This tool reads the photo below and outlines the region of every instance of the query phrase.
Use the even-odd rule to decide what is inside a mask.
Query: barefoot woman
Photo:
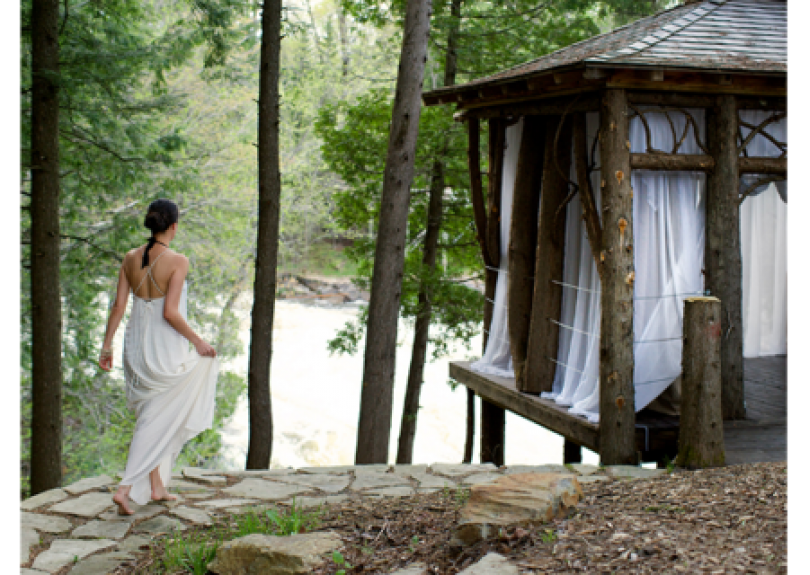
[[[131,285],[134,302],[125,334],[123,361],[126,384],[128,407],[135,410],[137,419],[124,477],[113,499],[122,514],[132,514],[130,500],[142,505],[151,500],[176,500],[166,489],[175,459],[186,442],[212,425],[216,384],[219,368],[215,350],[195,333],[186,321],[186,279],[189,263],[186,257],[168,248],[178,228],[178,208],[172,201],[160,199],[150,205],[143,225],[153,232],[147,244],[127,253],[120,270],[116,298],[111,310],[99,363],[101,368],[108,371],[112,368],[112,340],[125,312]],[[196,352],[190,350],[188,341],[196,348]]]

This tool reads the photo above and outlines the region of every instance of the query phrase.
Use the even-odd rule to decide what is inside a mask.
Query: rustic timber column
[[[737,147],[738,119],[736,101],[734,95],[723,95],[718,97],[716,106],[707,110],[707,138],[709,149],[715,161],[715,168],[707,178],[705,263],[705,284],[710,293],[721,300],[722,337],[721,344],[722,410],[724,419],[740,419],[745,418],[743,377],[742,284],[742,264],[738,199],[739,191],[739,152]]]
[[[535,291],[535,264],[541,180],[544,172],[544,149],[546,145],[546,133],[542,116],[529,116],[524,118],[524,123],[515,179],[508,249],[508,271],[507,312],[510,349],[514,367],[517,389],[524,390],[524,371],[527,361],[527,348],[532,310],[532,296]],[[540,261],[542,267],[546,261]]]
[[[564,446],[563,463],[565,464],[582,463],[582,447],[579,445],[564,438]]]
[[[721,396],[720,340],[721,336],[721,303],[716,297],[696,297],[687,299],[684,304],[682,376],[682,397],[677,461],[679,466],[693,468],[719,466],[725,464]]]
[[[572,121],[565,119],[555,148],[554,142],[561,118],[556,121],[548,121],[546,129],[545,159],[543,163],[542,186],[539,221],[537,229],[534,271],[535,277],[531,305],[531,319],[528,331],[525,374],[523,380],[517,378],[517,386],[520,391],[537,394],[546,391],[551,391],[556,367],[549,358],[556,359],[559,339],[559,326],[549,320],[560,321],[562,296],[562,288],[551,280],[563,281],[563,271],[566,213],[556,214],[567,196],[568,182],[564,175],[569,175],[571,158]]]
[[[500,209],[503,161],[504,157],[506,124],[502,119],[494,118],[489,120],[489,148],[487,222],[486,240],[488,253],[494,268],[500,265]],[[492,462],[499,466],[503,465],[504,455],[505,412],[502,408],[492,404],[481,398],[481,462]],[[485,330],[490,330],[494,305],[488,300],[494,300],[498,273],[488,269],[486,274],[484,320]],[[485,331],[484,335],[485,343],[489,338]]]
[[[637,464],[635,440],[633,325],[633,299],[634,267],[633,254],[632,193],[630,182],[629,124],[625,91],[620,89],[606,89],[602,99],[600,145],[602,200],[602,249],[599,255],[604,264],[601,283],[600,381],[600,458],[603,465]]]

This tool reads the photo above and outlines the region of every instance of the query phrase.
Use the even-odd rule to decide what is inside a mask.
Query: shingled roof
[[[498,73],[460,85],[426,92],[424,96],[432,101],[437,96],[461,93],[487,86],[507,83],[574,67],[644,68],[767,74],[785,74],[787,70],[787,2],[783,0],[708,0],[701,2],[692,2],[637,21],[572,45],[537,59]]]

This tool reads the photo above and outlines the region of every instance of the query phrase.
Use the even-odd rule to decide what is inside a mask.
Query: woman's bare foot
[[[121,492],[119,491],[113,496],[113,500],[118,507],[118,515],[131,515],[135,512],[128,506],[129,500],[128,493]]]
[[[156,490],[153,490],[150,498],[154,501],[174,501],[178,499],[177,496],[171,494],[164,488]]]

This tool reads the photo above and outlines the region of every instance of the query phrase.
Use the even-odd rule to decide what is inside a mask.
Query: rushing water
[[[355,356],[329,356],[326,344],[344,324],[356,316],[357,308],[352,305],[331,306],[307,304],[286,300],[277,300],[275,309],[271,385],[274,432],[272,466],[352,465],[354,459],[363,363],[363,342]],[[453,391],[448,383],[448,362],[464,358],[481,350],[481,340],[479,335],[471,343],[471,353],[459,345],[449,356],[426,364],[414,448],[414,463],[460,462],[463,455],[466,414],[466,392],[462,385]],[[507,411],[505,456],[507,464],[562,463],[563,441],[562,437]],[[395,460],[398,437],[413,335],[413,330],[401,321],[398,332],[398,342],[390,452],[390,463]],[[223,455],[231,467],[243,467],[248,443],[248,415],[247,396],[242,396],[232,419],[223,431]],[[228,369],[246,373],[250,323],[250,304],[247,297],[237,309],[242,321],[240,331],[245,353],[227,365]],[[588,463],[598,463],[596,454],[583,449],[583,460]],[[477,435],[474,461],[478,459]],[[476,404],[476,417],[481,414]]]

